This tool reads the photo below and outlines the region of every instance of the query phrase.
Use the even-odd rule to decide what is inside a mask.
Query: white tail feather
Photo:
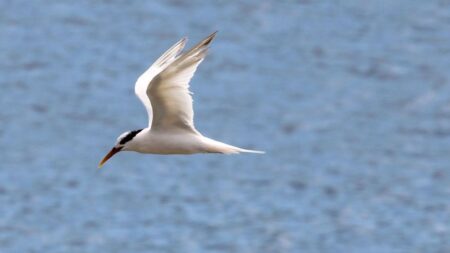
[[[253,150],[244,149],[240,148],[239,151],[239,152],[248,153],[263,154],[265,154],[265,151]]]
[[[262,151],[244,149],[227,144],[217,141],[211,139],[206,137],[203,137],[203,141],[205,145],[205,151],[209,153],[216,153],[229,154],[250,153],[264,154],[266,152]]]

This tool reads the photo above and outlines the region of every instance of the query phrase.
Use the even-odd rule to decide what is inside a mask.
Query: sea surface
[[[1,0],[0,9],[0,253],[134,252],[232,253],[450,253],[450,2],[445,0],[419,1],[408,0],[340,1],[287,0],[205,1],[136,1],[114,0],[105,1]],[[196,127],[206,136],[246,148],[265,150],[267,154],[169,156],[145,155],[124,152],[114,157],[99,171],[96,165],[122,132],[146,127],[146,111],[134,94],[134,81],[158,56],[183,36],[189,36],[189,47],[217,29],[218,34],[192,82]]]

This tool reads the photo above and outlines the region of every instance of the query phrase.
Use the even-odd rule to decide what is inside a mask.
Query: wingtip
[[[214,32],[207,37],[205,39],[203,44],[206,45],[210,44],[211,42],[215,37],[218,32],[219,31],[216,31]]]
[[[182,50],[186,44],[188,40],[188,38],[189,37],[185,36],[181,38],[177,44],[180,48],[180,50]]]

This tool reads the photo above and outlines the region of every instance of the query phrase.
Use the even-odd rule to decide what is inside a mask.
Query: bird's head
[[[138,130],[128,131],[121,134],[117,139],[116,143],[112,149],[108,152],[100,162],[98,166],[100,169],[104,164],[104,163],[117,153],[121,151],[129,150],[128,149],[129,145],[131,144],[133,139],[138,133],[142,131],[142,128]]]

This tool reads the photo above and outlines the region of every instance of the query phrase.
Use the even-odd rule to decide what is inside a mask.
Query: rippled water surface
[[[446,1],[307,1],[98,1],[49,1],[2,0],[0,7],[0,252],[64,252],[262,252],[287,252],[450,253],[450,3]],[[125,153],[115,156],[100,172],[95,166],[121,132],[146,126],[146,112],[133,93],[134,81],[163,51],[183,36],[190,36],[189,46],[215,30],[220,30],[208,57],[199,68],[193,82],[197,128],[207,136],[244,147],[267,150],[267,155],[238,155],[153,156]]]

